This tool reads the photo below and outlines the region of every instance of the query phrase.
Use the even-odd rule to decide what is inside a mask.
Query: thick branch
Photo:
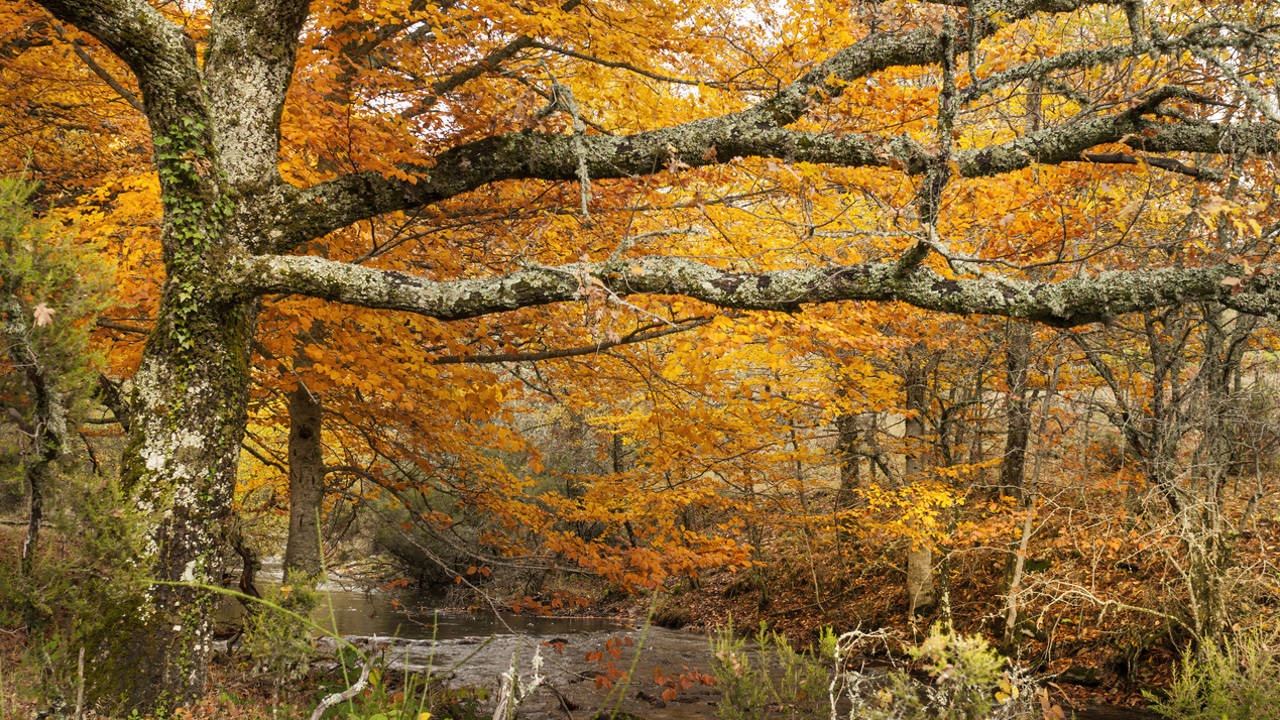
[[[99,40],[128,65],[138,79],[143,103],[154,122],[157,106],[170,110],[176,105],[199,105],[198,101],[174,102],[179,98],[199,92],[199,76],[195,63],[194,48],[182,30],[161,15],[159,11],[143,0],[98,0],[91,2],[73,2],[69,0],[38,0],[58,20],[74,26]]]
[[[272,247],[283,250],[370,216],[436,202],[501,179],[526,178],[573,181],[578,177],[579,155],[573,150],[573,136],[518,133],[480,140],[447,151],[413,184],[371,173],[349,176],[299,192],[290,204],[291,209],[273,229]],[[928,171],[928,156],[920,145],[907,137],[889,139],[863,135],[807,132],[763,125],[742,124],[742,113],[629,136],[585,136],[581,140],[589,174],[594,180],[652,173],[676,160],[693,168],[738,157],[766,157],[849,167],[899,167],[914,175]],[[1220,124],[1203,121],[1162,122],[1144,116],[1152,104],[1149,98],[1131,111],[1044,130],[1001,144],[955,154],[961,176],[980,177],[1015,171],[1033,165],[1079,161],[1085,150],[1119,141],[1146,152],[1274,152],[1280,149],[1280,127],[1269,123]],[[1184,173],[1180,162],[1147,160],[1153,166]],[[1177,95],[1170,88],[1155,98]]]
[[[415,184],[369,172],[348,176],[301,191],[280,214],[272,246],[283,252],[302,242],[372,216],[440,201],[499,180],[522,178],[577,181],[581,159],[594,180],[652,174],[677,161],[692,168],[748,156],[787,157],[791,160],[854,166],[899,164],[894,153],[907,157],[909,166],[922,165],[922,152],[914,142],[902,139],[896,147],[860,136],[801,132],[743,120],[741,114],[627,136],[580,136],[582,154],[574,151],[574,136],[531,133],[516,133],[478,140],[440,154],[431,169],[421,168]]]
[[[239,299],[245,294],[294,293],[365,307],[407,311],[443,320],[455,320],[580,298],[597,282],[620,296],[639,294],[683,295],[725,308],[795,312],[804,304],[848,300],[905,302],[920,308],[960,314],[982,314],[1022,318],[1064,328],[1108,320],[1123,314],[1204,299],[1214,299],[1242,312],[1275,317],[1280,306],[1280,283],[1259,273],[1244,279],[1234,288],[1222,285],[1225,278],[1240,278],[1240,269],[1228,265],[1191,269],[1171,268],[1141,271],[1118,271],[1048,283],[1029,283],[1000,278],[947,278],[923,266],[904,276],[896,275],[897,262],[780,270],[754,273],[734,272],[679,258],[654,256],[639,259],[524,269],[504,276],[440,282],[393,271],[380,270],[305,256],[257,256],[230,262],[226,299]]]
[[[738,156],[764,156],[847,165],[878,165],[892,162],[923,168],[916,142],[900,138],[897,149],[857,136],[803,133],[783,128],[801,118],[815,104],[841,96],[847,82],[894,67],[910,67],[938,63],[944,56],[941,35],[926,28],[902,34],[874,33],[831,56],[774,95],[742,111],[622,137],[591,136],[583,139],[590,177],[602,179],[653,173],[676,163],[693,168],[719,163]],[[518,133],[477,140],[442,153],[429,168],[406,168],[413,180],[392,179],[370,172],[349,175],[295,193],[277,212],[280,222],[269,248],[283,253],[306,241],[370,217],[432,203],[501,180],[523,178],[570,180],[577,178],[578,164],[570,136]],[[1039,12],[1067,12],[1098,0],[1009,0],[994,3],[999,22],[987,17],[976,23],[975,40],[987,37],[1005,23]],[[958,51],[967,50],[968,38],[957,38]]]
[[[211,118],[215,125],[222,167],[232,187],[279,182],[277,157],[280,139],[280,117],[295,63],[299,33],[308,11],[307,0],[224,0],[214,4],[209,46],[204,63],[210,97]]]

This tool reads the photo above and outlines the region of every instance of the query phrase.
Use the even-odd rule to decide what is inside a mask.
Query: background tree
[[[9,431],[6,452],[16,457],[9,467],[17,468],[24,481],[28,504],[26,537],[22,547],[21,569],[29,575],[36,556],[44,502],[56,464],[65,453],[97,385],[98,358],[88,349],[89,334],[98,313],[103,309],[107,289],[101,275],[90,269],[98,249],[84,246],[69,233],[36,220],[29,205],[34,189],[22,178],[0,178],[0,335],[6,349],[0,383],[7,413],[4,422]]]

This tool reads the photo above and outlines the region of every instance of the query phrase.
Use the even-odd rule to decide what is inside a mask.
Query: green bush
[[[291,574],[280,588],[269,590],[261,603],[256,605],[245,619],[242,648],[249,656],[256,669],[272,678],[279,689],[306,676],[315,651],[312,639],[312,625],[307,620],[317,604],[319,596],[311,584]],[[282,613],[277,608],[289,611]]]
[[[712,667],[721,691],[721,699],[717,707],[717,716],[725,720],[753,720],[766,717],[791,719],[825,717],[828,709],[829,672],[822,660],[811,653],[795,651],[784,637],[775,632],[770,632],[762,622],[754,638],[756,650],[749,650],[745,640],[736,636],[731,624],[718,629],[712,636]]]
[[[0,556],[0,623],[27,626],[29,661],[41,669],[40,700],[47,705],[73,700],[79,682],[78,663],[81,648],[85,653],[85,688],[90,698],[109,680],[99,671],[142,605],[147,587],[146,568],[139,565],[145,542],[140,519],[132,511],[113,482],[67,476],[63,481],[63,506],[51,516],[53,531],[43,544],[29,576],[21,574],[17,555]]]
[[[1184,654],[1166,698],[1158,699],[1148,692],[1154,711],[1171,720],[1280,720],[1280,650],[1275,636],[1253,631],[1242,633],[1229,642],[1204,644],[1197,652]]]

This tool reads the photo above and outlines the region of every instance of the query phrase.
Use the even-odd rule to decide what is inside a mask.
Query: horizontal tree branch
[[[1214,300],[1245,313],[1275,317],[1280,306],[1280,286],[1270,273],[1256,272],[1247,277],[1234,265],[1107,272],[1052,282],[1035,283],[996,277],[948,278],[924,266],[900,275],[897,261],[755,272],[735,272],[676,257],[654,256],[635,259],[529,268],[501,276],[438,282],[399,272],[364,267],[307,256],[258,256],[231,260],[223,293],[226,300],[241,300],[247,295],[294,293],[364,307],[406,311],[442,320],[454,320],[583,298],[598,287],[621,296],[646,294],[686,296],[725,308],[795,312],[804,305],[848,300],[908,303],[919,308],[965,315],[980,314],[1020,318],[1064,328],[1108,320],[1128,313],[1199,300]]]
[[[590,136],[579,138],[588,175],[596,180],[651,174],[671,166],[699,167],[726,162],[735,157],[759,156],[856,166],[900,163],[923,167],[917,143],[902,137],[894,141],[844,134],[801,133],[784,128],[804,116],[815,105],[839,97],[849,81],[895,67],[914,67],[940,62],[944,48],[940,34],[928,28],[900,34],[874,33],[837,52],[770,97],[741,111],[626,136]],[[278,228],[260,249],[284,253],[309,240],[373,216],[433,203],[494,182],[510,179],[576,180],[580,163],[573,136],[522,132],[480,139],[445,151],[433,159],[429,167],[404,167],[411,179],[389,178],[373,172],[354,173],[301,190],[286,188],[289,198],[277,208]],[[985,38],[1009,22],[1040,12],[1068,12],[1089,4],[1111,4],[1111,0],[1001,0],[991,4],[989,15],[975,22],[974,39]],[[955,40],[962,52],[969,39],[961,36]],[[905,156],[893,161],[892,154]]]
[[[298,192],[272,233],[270,247],[282,251],[370,216],[431,204],[498,180],[524,178],[573,181],[578,177],[578,158],[571,135],[518,133],[479,140],[440,154],[434,167],[425,171],[412,183],[370,172],[348,176]],[[727,116],[630,136],[581,136],[589,176],[597,180],[649,174],[671,165],[698,167],[742,157],[766,157],[846,167],[896,167],[914,175],[927,172],[930,156],[921,145],[908,137],[885,138],[862,134],[809,132],[760,124],[741,124],[742,116]],[[1280,126],[1272,123],[1216,123],[1195,120],[1165,121],[1148,117],[1162,101],[1185,94],[1180,88],[1163,88],[1125,112],[1038,131],[1011,141],[955,154],[960,176],[989,177],[1036,165],[1080,161],[1083,152],[1102,145],[1122,143],[1142,152],[1265,153],[1280,151]],[[1150,158],[1146,161],[1154,167],[1185,173],[1187,168],[1179,160]]]

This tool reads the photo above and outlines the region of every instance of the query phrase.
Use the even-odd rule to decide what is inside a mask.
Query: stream
[[[515,658],[520,678],[530,678],[535,651],[541,656],[544,685],[518,706],[518,718],[582,720],[592,718],[598,711],[618,709],[648,720],[713,720],[720,693],[718,688],[695,683],[667,703],[660,699],[664,688],[654,680],[656,671],[669,678],[691,670],[711,673],[711,648],[707,634],[651,626],[641,627],[606,618],[542,617],[501,613],[476,614],[438,609],[440,598],[400,590],[373,592],[352,589],[332,580],[318,587],[322,598],[312,618],[323,627],[330,628],[371,657],[380,657],[388,668],[428,674],[455,686],[496,688]],[[1091,706],[1074,713],[1081,720],[1158,720],[1152,713],[1108,706]],[[279,587],[279,559],[267,559],[259,576],[259,588]],[[633,681],[625,687],[598,683],[597,677],[607,675],[616,678],[629,671]],[[230,621],[243,612],[237,601],[224,603],[218,618]],[[332,637],[320,637],[316,642],[323,651],[334,652],[337,644]]]
[[[322,595],[312,619],[322,627],[331,628],[368,655],[383,658],[387,667],[444,678],[450,685],[496,688],[515,657],[520,678],[529,678],[535,651],[541,656],[544,685],[518,707],[519,718],[591,718],[598,710],[618,708],[650,720],[689,720],[714,718],[718,689],[696,683],[669,703],[661,701],[663,688],[654,681],[655,669],[670,677],[692,669],[710,673],[710,644],[706,635],[651,626],[644,628],[605,618],[545,617],[499,613],[475,614],[450,610],[434,610],[440,599],[403,590],[365,592],[330,581],[318,587]],[[279,586],[279,561],[266,560],[256,582],[260,590]],[[609,661],[615,673],[631,671],[632,682],[627,688],[600,686],[595,678],[610,674]],[[226,622],[243,613],[237,601],[224,602],[218,618]],[[332,637],[319,637],[316,643],[322,651],[333,652],[337,643]],[[588,662],[587,655],[599,651],[604,658]]]

